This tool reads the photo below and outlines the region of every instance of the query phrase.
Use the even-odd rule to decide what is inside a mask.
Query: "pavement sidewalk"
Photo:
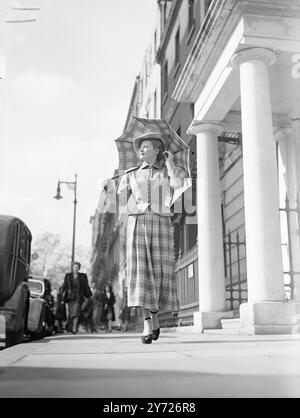
[[[300,397],[300,335],[288,336],[251,336],[185,333],[187,334],[162,333],[159,340],[149,345],[142,345],[139,334],[117,333],[109,334],[63,334],[16,346],[0,352],[0,397],[90,397],[107,398],[124,397],[128,398],[151,397],[163,398],[172,397],[191,397]]]

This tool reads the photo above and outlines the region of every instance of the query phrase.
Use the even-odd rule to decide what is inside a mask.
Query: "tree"
[[[62,285],[65,274],[70,271],[70,263],[71,251],[69,246],[62,244],[59,235],[45,232],[32,244],[32,253],[37,253],[39,257],[31,262],[31,274],[45,277],[50,280],[52,288],[57,290]],[[76,249],[76,258],[81,264],[81,270],[89,275],[90,273],[90,249],[80,245]]]

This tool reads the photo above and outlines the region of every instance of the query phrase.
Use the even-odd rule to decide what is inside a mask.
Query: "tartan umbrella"
[[[190,177],[190,148],[173,129],[165,119],[149,119],[132,116],[129,124],[127,128],[119,138],[115,140],[119,155],[119,168],[118,166],[119,175],[132,168],[134,169],[142,164],[133,145],[133,140],[143,134],[150,133],[160,133],[165,141],[165,150],[171,152],[174,157],[174,164],[179,167],[185,170],[187,174],[187,177]]]

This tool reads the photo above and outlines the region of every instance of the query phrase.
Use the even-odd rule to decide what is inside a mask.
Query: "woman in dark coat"
[[[87,275],[79,272],[81,266],[79,262],[74,262],[72,267],[73,271],[72,273],[67,273],[65,277],[63,286],[64,298],[65,302],[68,303],[68,314],[69,318],[72,322],[72,333],[76,334],[81,311],[81,307],[85,297],[89,299],[92,295],[90,288],[88,284]]]
[[[105,323],[105,324],[107,328],[106,332],[112,332],[112,322],[115,321],[115,314],[114,310],[115,298],[114,294],[112,290],[112,286],[105,286],[105,288],[103,296],[103,308],[101,316],[101,322]]]

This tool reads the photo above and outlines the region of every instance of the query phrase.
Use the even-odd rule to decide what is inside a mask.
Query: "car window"
[[[30,258],[31,240],[31,235],[28,229],[26,227],[25,230],[26,239],[25,246],[25,257],[28,264],[30,264]]]
[[[26,231],[24,227],[25,226],[21,226],[20,240],[19,251],[19,255],[21,259],[27,261],[27,257],[26,250],[27,247],[26,242],[27,242]]]
[[[30,294],[32,295],[43,296],[45,288],[43,282],[39,280],[29,279],[28,283],[29,285]]]

